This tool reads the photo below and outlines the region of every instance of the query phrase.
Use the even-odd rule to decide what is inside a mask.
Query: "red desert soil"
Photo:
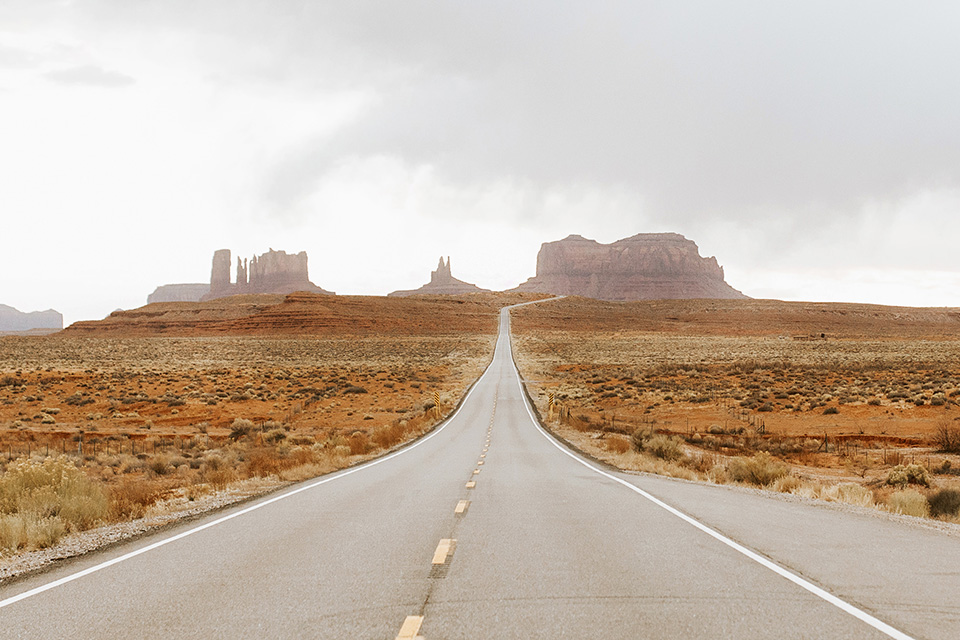
[[[750,455],[767,450],[795,465],[855,469],[859,478],[881,475],[904,456],[935,468],[949,460],[955,469],[960,459],[937,451],[936,438],[940,430],[960,427],[960,309],[747,300],[682,300],[615,303],[572,297],[516,309],[513,324],[519,363],[542,414],[547,415],[549,393],[554,394],[559,427],[594,434],[600,444],[604,438],[625,438],[639,428],[681,436],[691,450],[713,455]],[[628,446],[622,441],[609,443],[618,450]]]

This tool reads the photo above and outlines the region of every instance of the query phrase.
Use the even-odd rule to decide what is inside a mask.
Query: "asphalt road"
[[[510,353],[506,316],[493,362],[452,419],[413,446],[368,464],[299,485],[283,493],[104,552],[0,589],[0,638],[413,638],[432,640],[462,638],[960,638],[960,539],[930,528],[869,513],[765,496],[760,492],[609,472],[573,455],[534,425]]]

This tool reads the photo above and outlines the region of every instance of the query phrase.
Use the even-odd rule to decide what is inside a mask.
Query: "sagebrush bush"
[[[620,437],[609,437],[605,442],[607,450],[611,451],[612,453],[621,454],[625,453],[630,450],[631,445],[628,441]]]
[[[944,452],[960,452],[960,427],[954,426],[952,423],[943,421],[938,424],[933,439],[939,451]]]
[[[898,465],[891,469],[886,480],[886,484],[891,485],[898,485],[902,487],[908,484],[916,484],[924,486],[929,486],[929,474],[926,468],[921,465],[914,464],[908,465]]]
[[[124,478],[110,489],[109,495],[110,501],[110,511],[113,518],[120,520],[139,518],[145,515],[146,509],[158,499],[161,493],[160,487],[155,483],[142,479],[134,479]]]
[[[57,457],[38,462],[24,459],[12,462],[0,477],[0,513],[3,517],[3,523],[0,527],[0,548],[13,550],[24,547],[33,548],[48,546],[68,531],[89,529],[108,515],[108,500],[101,488],[65,457]]]
[[[831,498],[837,501],[860,506],[869,507],[875,505],[875,498],[873,492],[869,489],[861,485],[854,483],[844,483],[836,486],[835,490],[836,496]]]
[[[933,517],[947,516],[954,517],[960,514],[960,491],[953,489],[944,489],[931,495],[928,499],[930,511],[930,515]]]
[[[774,458],[767,453],[761,452],[749,458],[739,457],[734,458],[727,463],[727,474],[732,480],[762,486],[769,484],[789,473],[789,467]]]
[[[236,418],[231,425],[231,431],[229,436],[231,440],[237,440],[250,434],[254,426],[253,422],[247,419],[241,418]]]
[[[638,452],[643,452],[647,442],[653,435],[652,430],[638,429],[633,432],[630,439],[632,447]]]
[[[680,440],[671,436],[657,434],[653,436],[646,441],[644,445],[644,449],[656,457],[664,460],[673,461],[680,459],[683,455]]]
[[[928,517],[930,510],[930,506],[928,500],[924,495],[913,489],[907,489],[894,492],[889,498],[887,502],[891,511],[899,514],[920,517]]]

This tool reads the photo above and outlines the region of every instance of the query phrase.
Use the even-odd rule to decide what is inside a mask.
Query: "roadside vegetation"
[[[895,513],[960,522],[960,361],[960,341],[784,339],[777,337],[684,336],[629,332],[525,331],[521,321],[514,326],[517,359],[525,378],[538,381],[527,388],[547,426],[589,455],[621,468],[716,483],[737,483],[806,497],[878,508]]]
[[[186,512],[229,496],[236,499],[356,464],[397,447],[431,430],[456,404],[470,383],[480,374],[492,350],[492,336],[459,336],[335,339],[192,338],[84,338],[4,339],[0,368],[0,557],[54,545],[65,535],[113,523]],[[434,406],[434,393],[440,393],[441,407]]]

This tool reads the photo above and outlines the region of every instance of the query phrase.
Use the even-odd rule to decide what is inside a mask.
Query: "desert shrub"
[[[368,390],[362,387],[358,386],[349,386],[342,392],[345,394],[364,394],[368,393]]]
[[[246,457],[246,473],[247,477],[267,477],[277,474],[281,468],[281,461],[274,455],[269,452],[262,450],[257,450],[249,453]]]
[[[793,493],[802,485],[802,481],[797,477],[788,475],[784,475],[771,483],[769,487],[771,490],[783,493]]]
[[[630,439],[632,447],[638,452],[643,452],[647,442],[652,436],[652,431],[644,429],[637,429],[632,434]]]
[[[960,452],[960,427],[955,426],[949,422],[943,421],[938,423],[936,431],[933,437],[934,442],[940,452]]]
[[[727,463],[727,473],[732,480],[762,486],[767,485],[789,473],[789,467],[775,459],[767,453],[761,452],[749,458],[743,457],[735,457]]]
[[[88,529],[106,517],[108,509],[107,497],[99,486],[66,458],[58,457],[43,461],[19,460],[10,464],[0,478],[0,515],[3,519],[0,547],[13,550],[18,548],[49,546],[67,531]]]
[[[880,406],[882,403],[880,399],[878,398],[872,398],[866,403],[870,406]]]
[[[632,444],[627,440],[620,437],[610,437],[605,440],[606,449],[611,452],[617,454],[623,454],[630,450]]]
[[[707,477],[710,482],[717,484],[725,484],[728,480],[727,468],[721,464],[716,464],[711,467],[707,473]]]
[[[823,415],[834,415],[839,413],[839,411],[837,407],[828,407],[823,411]]]
[[[276,444],[282,441],[287,438],[286,432],[281,428],[277,429],[274,429],[270,431],[263,436],[263,440],[271,444]]]
[[[680,459],[682,455],[681,441],[677,438],[670,436],[657,434],[649,438],[644,445],[644,449],[656,457],[664,460],[673,461]]]
[[[236,478],[236,473],[232,469],[224,467],[215,469],[207,468],[202,471],[201,476],[202,479],[218,490],[224,490],[229,483],[233,482]]]
[[[147,468],[152,474],[160,476],[166,475],[170,470],[169,462],[164,456],[155,456],[147,463]]]
[[[161,493],[158,485],[143,479],[123,479],[109,490],[110,512],[114,519],[130,519],[142,517],[145,513],[146,509],[158,499]]]
[[[908,465],[897,465],[890,471],[886,480],[886,484],[891,485],[898,485],[902,487],[908,484],[916,484],[924,486],[929,486],[929,474],[926,468],[921,465],[914,464]]]
[[[930,506],[926,497],[914,489],[906,489],[892,493],[888,499],[888,505],[891,511],[895,513],[919,517],[925,517],[929,514]]]
[[[950,516],[957,516],[960,512],[960,491],[953,489],[943,489],[931,495],[928,499],[930,510],[931,517]]]
[[[247,419],[240,418],[236,418],[231,425],[230,439],[235,441],[250,434],[254,426],[253,422]]]
[[[939,395],[934,395],[930,400],[930,404],[933,406],[943,406],[946,404],[946,400],[943,396]]]
[[[387,449],[402,441],[407,431],[406,426],[398,422],[393,424],[376,429],[372,438],[374,443],[380,448]]]
[[[359,455],[367,453],[370,448],[370,443],[369,438],[366,433],[359,432],[352,435],[347,441],[351,455]]]
[[[867,488],[855,483],[844,483],[836,486],[836,500],[840,502],[867,507],[874,505],[875,499],[872,491]]]

